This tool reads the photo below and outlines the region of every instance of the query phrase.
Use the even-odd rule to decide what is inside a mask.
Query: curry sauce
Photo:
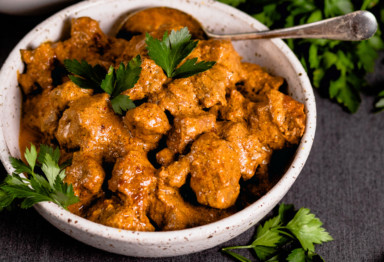
[[[305,128],[304,106],[279,90],[284,81],[281,77],[272,76],[257,65],[243,62],[230,41],[205,39],[203,31],[185,14],[173,9],[153,8],[132,18],[125,26],[125,39],[108,36],[101,31],[97,22],[91,18],[83,17],[72,20],[70,39],[58,42],[47,42],[32,50],[21,50],[22,58],[26,66],[25,72],[19,75],[19,83],[24,95],[22,109],[20,147],[23,151],[31,142],[37,145],[43,143],[59,147],[65,159],[72,159],[72,164],[66,168],[65,182],[72,184],[80,202],[68,207],[71,212],[98,223],[123,229],[146,231],[184,229],[213,222],[235,212],[244,205],[238,203],[249,193],[259,196],[274,185],[268,175],[269,164],[274,151],[298,144]],[[127,63],[139,53],[142,58],[142,70],[138,81],[133,88],[124,92],[136,103],[136,108],[127,111],[125,116],[116,115],[113,110],[107,94],[95,94],[93,90],[80,88],[68,78],[63,65],[65,59],[85,60],[92,65],[98,64],[108,69],[110,65],[117,67],[121,62]],[[148,56],[145,44],[145,32],[150,33],[154,37],[161,38],[165,31],[177,30],[185,26],[189,26],[193,36],[200,41],[189,57],[217,63],[209,70],[187,78],[175,79],[168,78],[160,67]]]

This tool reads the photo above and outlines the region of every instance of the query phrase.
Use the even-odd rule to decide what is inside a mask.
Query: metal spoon
[[[203,29],[208,37],[218,39],[245,40],[248,39],[277,38],[318,38],[349,41],[358,41],[368,39],[374,35],[378,26],[375,16],[371,12],[365,11],[357,11],[344,15],[307,24],[282,29],[259,31],[260,32],[228,34],[224,35],[211,33]]]
[[[358,41],[367,39],[373,36],[377,29],[378,25],[375,16],[371,13],[367,11],[356,11],[351,13],[344,15],[307,24],[281,29],[269,30],[246,33],[224,34],[218,34],[210,32],[203,26],[201,26],[202,30],[204,31],[208,38],[219,39],[241,40],[254,39],[279,38],[318,38],[338,40],[349,41]],[[125,22],[138,12],[134,12],[126,17],[119,25],[116,29],[116,33],[120,31],[124,26]],[[140,12],[146,9],[144,9],[137,11]]]

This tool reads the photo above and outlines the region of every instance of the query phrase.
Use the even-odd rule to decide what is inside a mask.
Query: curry
[[[280,77],[272,76],[257,65],[243,62],[230,41],[204,39],[204,34],[188,15],[172,9],[156,8],[136,16],[125,24],[125,38],[110,37],[103,33],[94,19],[83,17],[72,20],[70,38],[64,41],[42,43],[37,49],[20,51],[27,70],[17,78],[24,95],[21,125],[20,147],[23,151],[32,142],[37,145],[43,143],[59,146],[64,160],[72,159],[72,164],[66,168],[65,182],[72,184],[80,202],[70,206],[70,211],[89,220],[116,228],[144,231],[167,230],[177,230],[206,224],[230,215],[246,205],[248,195],[260,196],[272,187],[274,182],[268,174],[269,164],[274,152],[298,144],[304,131],[306,118],[303,105],[279,90],[285,81]],[[95,94],[91,89],[82,89],[69,79],[63,65],[65,59],[86,60],[90,65],[117,66],[122,62],[126,63],[138,54],[142,56],[142,70],[138,81],[133,88],[125,91],[137,105],[123,116],[118,115],[113,111],[107,94]],[[176,30],[188,25],[193,36],[199,39],[199,43],[189,56],[201,60],[217,62],[210,70],[186,78],[176,79],[168,78],[160,67],[148,56],[145,44],[145,32],[150,33],[154,37],[161,38],[165,31]]]

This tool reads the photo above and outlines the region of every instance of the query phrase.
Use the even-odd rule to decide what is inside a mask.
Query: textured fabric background
[[[359,112],[353,115],[344,111],[336,104],[323,97],[315,90],[318,114],[316,137],[310,156],[301,174],[282,202],[294,204],[297,208],[306,207],[310,209],[324,222],[324,226],[336,240],[317,247],[317,251],[327,261],[370,261],[375,262],[384,261],[384,120],[384,112],[376,114],[371,112],[373,99],[369,94],[365,95]],[[234,239],[222,245],[203,252],[179,257],[156,259],[131,258],[108,253],[88,246],[69,237],[48,223],[33,209],[0,212],[0,261],[168,261],[233,261],[220,252],[220,247],[246,244],[251,241],[255,232],[255,227]],[[25,34],[48,16],[26,17],[15,17],[0,15],[0,65],[2,65],[10,51]],[[375,73],[369,76],[369,81],[378,86],[384,86],[384,54],[378,59]],[[2,168],[0,178],[3,179],[5,172]],[[251,253],[243,252],[254,260]]]

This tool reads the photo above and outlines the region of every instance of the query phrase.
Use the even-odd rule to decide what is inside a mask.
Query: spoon
[[[217,39],[243,40],[254,39],[279,38],[317,38],[350,41],[358,41],[367,39],[373,36],[376,31],[378,26],[375,16],[370,12],[360,10],[344,15],[307,24],[281,29],[269,30],[245,33],[225,34],[217,34],[209,31],[197,21],[193,21],[201,26],[202,29],[208,38]],[[125,23],[133,16],[147,9],[142,9],[127,16],[117,27],[114,35],[118,35],[124,28]]]

